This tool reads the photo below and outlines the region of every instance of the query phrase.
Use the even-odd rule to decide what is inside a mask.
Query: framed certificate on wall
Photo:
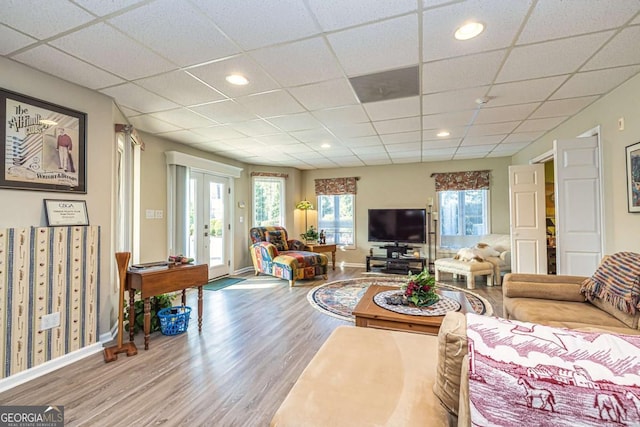
[[[45,199],[44,201],[47,226],[88,226],[89,224],[88,216],[87,212],[86,201],[80,200],[69,200]]]

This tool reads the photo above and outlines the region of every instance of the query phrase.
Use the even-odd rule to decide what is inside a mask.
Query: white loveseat
[[[434,263],[436,280],[440,279],[440,272],[451,273],[455,276],[460,275],[466,276],[467,280],[467,287],[472,290],[475,286],[475,276],[488,275],[487,285],[491,285],[501,286],[501,276],[511,271],[511,258],[510,235],[506,234],[490,234],[481,236],[465,236],[458,239],[454,242],[456,247],[438,249],[438,258]],[[487,258],[482,262],[476,260],[468,261],[453,259],[460,248],[475,246],[478,243],[485,243],[500,253],[497,257],[492,256]]]

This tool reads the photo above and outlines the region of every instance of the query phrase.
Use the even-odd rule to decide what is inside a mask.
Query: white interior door
[[[554,141],[555,159],[555,169],[557,269],[558,274],[564,274],[590,276],[598,266],[603,254],[600,182],[600,165],[597,136]]]
[[[192,172],[190,176],[189,207],[190,224],[189,243],[190,256],[194,257],[199,263],[205,263],[209,265],[209,275],[210,279],[230,274],[230,237],[229,211],[230,201],[229,179],[199,172]]]
[[[539,274],[546,274],[547,270],[546,253],[545,194],[545,180],[544,165],[540,164],[509,166],[510,210],[511,226],[512,272]]]

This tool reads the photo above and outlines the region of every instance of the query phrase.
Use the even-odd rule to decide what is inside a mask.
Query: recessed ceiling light
[[[447,131],[442,131],[437,134],[438,137],[446,137],[450,135],[451,134]]]
[[[326,149],[331,147],[331,145],[327,143],[323,143],[321,146],[321,148],[322,148]]]
[[[226,80],[230,83],[234,85],[247,85],[249,82],[247,78],[239,74],[232,74],[227,76],[226,75]]]
[[[467,40],[475,37],[479,35],[484,29],[484,25],[478,22],[468,22],[457,29],[454,36],[457,40]]]

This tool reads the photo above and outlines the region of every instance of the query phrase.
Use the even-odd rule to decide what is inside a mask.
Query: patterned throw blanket
[[[581,291],[590,302],[597,298],[608,302],[621,311],[630,314],[635,314],[637,309],[640,309],[640,254],[629,252],[619,252],[606,258],[596,271],[593,276],[585,280],[582,284]]]
[[[551,426],[555,427],[640,425],[640,336],[582,332],[467,313],[467,329],[470,365],[469,380],[471,426],[493,427],[506,426]]]

